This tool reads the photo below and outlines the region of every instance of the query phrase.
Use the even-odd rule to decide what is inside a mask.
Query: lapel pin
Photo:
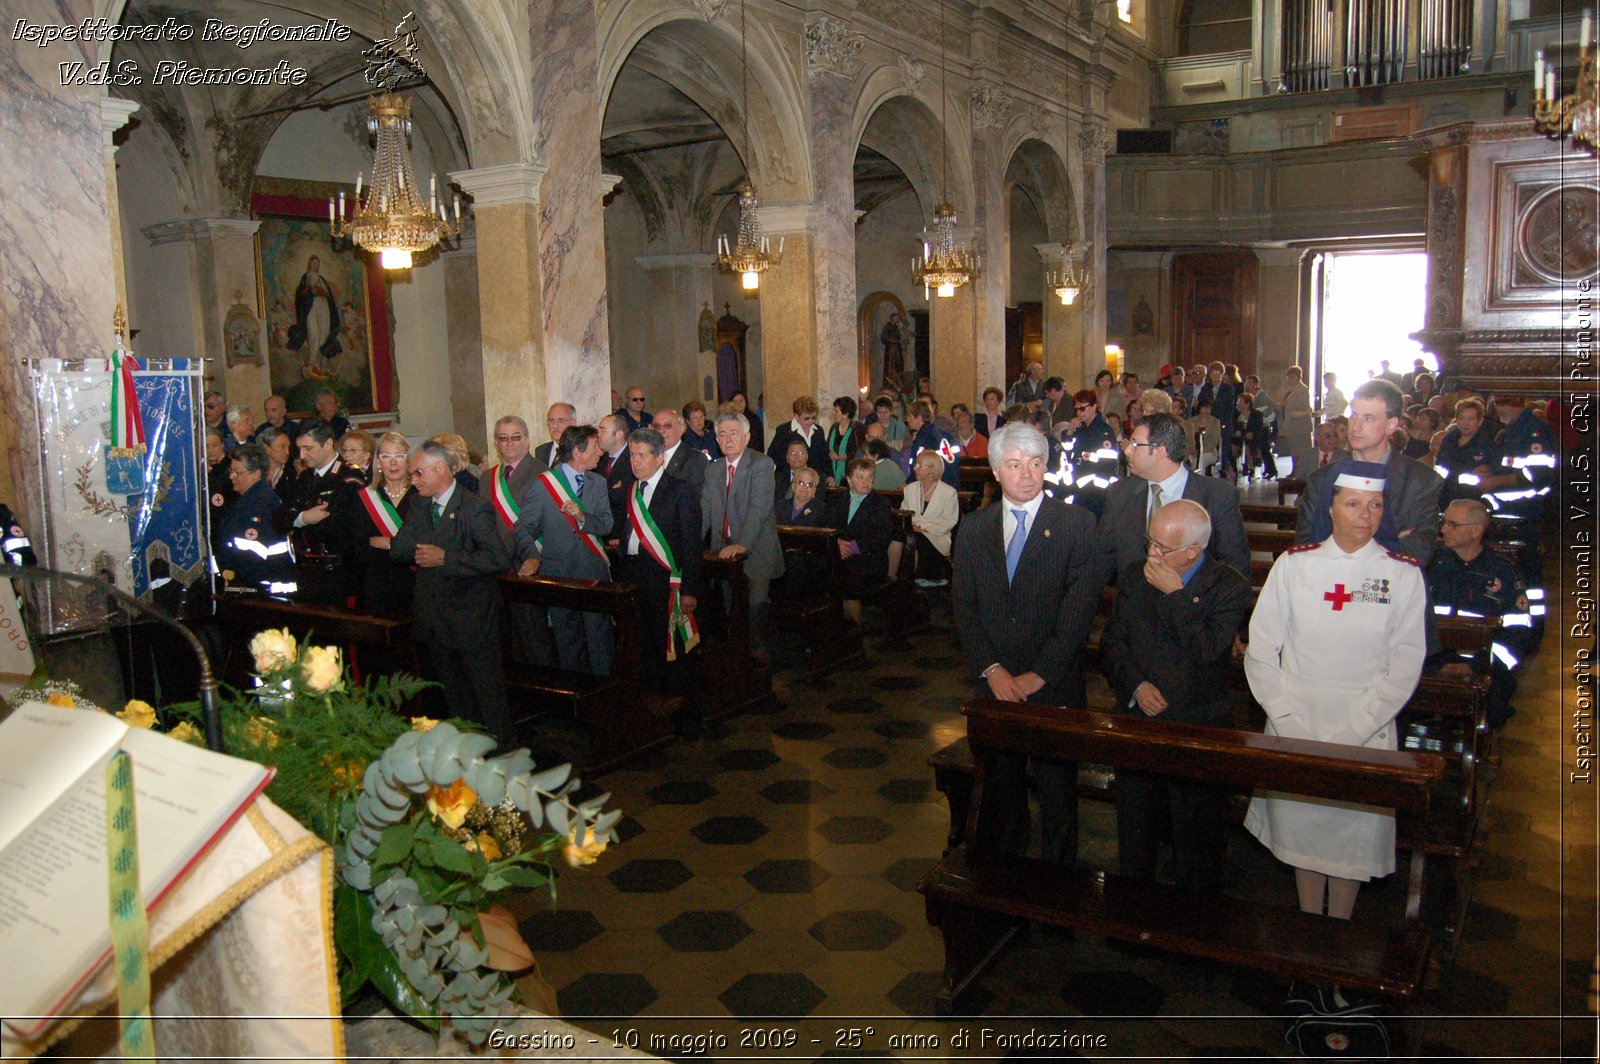
[[[1052,532],[1048,529],[1043,530],[1043,534],[1045,538],[1049,538]]]

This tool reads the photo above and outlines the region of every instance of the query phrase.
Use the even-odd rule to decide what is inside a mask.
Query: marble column
[[[269,372],[264,357],[260,362],[227,366],[224,324],[230,307],[237,303],[256,308],[256,258],[253,240],[260,221],[231,217],[181,219],[146,227],[142,232],[154,245],[184,241],[187,246],[195,312],[195,349],[205,360],[205,386],[221,391],[228,403],[259,411],[270,392]],[[258,337],[258,350],[266,351],[265,335]]]
[[[455,247],[442,253],[445,284],[445,306],[452,424],[474,450],[487,455],[495,453],[489,445],[489,426],[486,421],[481,309],[478,286],[478,260],[475,234],[465,231]]]
[[[1046,377],[1059,376],[1074,391],[1085,386],[1085,374],[1090,384],[1099,367],[1085,358],[1081,317],[1081,296],[1070,305],[1063,304],[1053,288],[1046,285],[1039,296],[1043,303],[1044,361]],[[1064,247],[1058,242],[1034,244],[1035,251],[1040,255],[1046,276],[1064,264]],[[1081,255],[1082,249],[1075,249],[1075,255]]]
[[[117,305],[127,309],[128,304],[125,279],[120,210],[116,177],[114,136],[127,124],[130,117],[141,106],[135,102],[106,96],[100,102],[105,158],[107,208],[113,270]]]
[[[608,412],[611,391],[602,197],[604,193],[600,150],[601,118],[598,92],[597,13],[593,0],[530,0],[527,8],[532,36],[529,48],[536,158],[547,166],[539,196],[538,248],[542,283],[543,354],[546,395],[575,405],[580,421],[592,422]]]
[[[1005,368],[1005,317],[1010,257],[1010,239],[1005,175],[1008,159],[1003,156],[999,138],[1012,105],[1009,97],[985,85],[971,94],[974,135],[972,145],[975,196],[968,245],[978,254],[984,267],[973,283],[973,353],[972,378],[957,380],[950,391],[937,391],[942,407],[963,401],[976,410],[981,389],[991,384],[1007,388]]]
[[[949,407],[958,401],[972,404],[979,362],[978,350],[977,307],[984,294],[977,285],[970,283],[957,288],[952,297],[941,297],[935,292],[929,301],[930,321],[930,365],[933,393],[940,401],[941,413],[947,413]]]
[[[1261,375],[1264,386],[1274,395],[1281,394],[1283,370],[1296,363],[1304,365],[1298,357],[1301,296],[1301,263],[1307,253],[1303,248],[1259,247],[1254,249],[1259,261],[1257,305],[1259,309],[1257,329],[1258,349],[1257,372]]]
[[[456,411],[458,431],[477,420],[486,439],[498,417],[514,414],[524,417],[537,438],[553,393],[570,402],[566,394],[553,392],[545,354],[545,297],[540,266],[539,190],[544,168],[523,162],[450,173],[451,179],[472,196],[481,346],[476,357],[481,365],[481,403],[475,415],[463,409]],[[580,408],[579,418],[591,416],[606,403]]]
[[[662,405],[653,397],[703,398],[704,390],[702,378],[706,369],[699,346],[699,319],[702,308],[712,301],[715,258],[703,251],[636,256],[635,262],[645,273],[647,288],[645,304],[649,309],[648,346],[650,363],[646,381],[630,380],[627,385],[643,384],[654,408]]]
[[[92,47],[62,43],[48,48],[0,47],[0,106],[5,109],[8,151],[0,154],[0,301],[0,348],[6,352],[0,371],[0,440],[5,456],[0,463],[0,498],[8,502],[29,528],[39,515],[37,443],[34,438],[35,418],[25,360],[103,356],[112,341],[112,317],[117,294],[110,236],[104,120],[100,102],[105,90],[62,87],[58,62],[94,60]]]
[[[1081,174],[1082,222],[1079,249],[1085,268],[1085,285],[1079,300],[1080,329],[1086,368],[1092,376],[1103,364],[1103,354],[1106,343],[1106,307],[1104,282],[1106,275],[1106,195],[1105,162],[1112,140],[1111,135],[1102,124],[1084,126],[1079,139]],[[1101,89],[1093,94],[1104,105],[1105,91]]]
[[[815,282],[815,210],[807,204],[760,208],[762,227],[775,246],[782,238],[783,254],[781,263],[760,276],[760,319],[763,339],[762,370],[767,420],[776,424],[787,419],[793,400],[802,395],[819,395],[821,288]]]

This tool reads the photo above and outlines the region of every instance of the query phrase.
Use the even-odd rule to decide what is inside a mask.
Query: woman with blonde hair
[[[434,436],[431,441],[443,446],[449,455],[449,466],[457,482],[470,493],[477,494],[479,487],[479,479],[476,473],[471,467],[471,456],[466,440],[457,433],[444,433]]]
[[[341,459],[346,465],[359,470],[370,483],[373,478],[373,458],[376,442],[372,434],[358,428],[351,428],[339,439],[338,452]]]
[[[402,523],[402,517],[416,492],[411,483],[408,466],[409,443],[403,434],[390,430],[376,442],[375,473],[372,484],[358,492],[353,534],[357,572],[357,605],[363,610],[384,615],[409,616],[411,611],[414,577],[410,567],[391,563],[389,553],[390,540]]]
[[[953,531],[959,518],[959,499],[957,491],[942,480],[946,462],[936,451],[922,451],[915,460],[913,470],[916,478],[904,486],[901,507],[912,514],[911,522],[916,554],[916,584],[922,587],[942,587],[948,584],[951,569],[949,561]]]

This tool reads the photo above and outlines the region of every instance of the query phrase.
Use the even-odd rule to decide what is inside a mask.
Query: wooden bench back
[[[962,707],[976,764],[973,816],[969,817],[967,843],[977,843],[976,822],[986,759],[1000,753],[1101,764],[1115,768],[1199,780],[1233,788],[1266,788],[1296,795],[1360,802],[1395,809],[1401,845],[1425,842],[1432,791],[1444,774],[1444,761],[1438,755],[1373,749],[1274,736],[1236,730],[1160,722],[1119,715],[1030,704],[973,699]]]
[[[504,573],[498,580],[503,601],[527,603],[548,608],[559,608],[604,614],[614,619],[616,630],[611,677],[628,683],[637,683],[642,675],[643,637],[636,585],[543,576],[525,577]]]

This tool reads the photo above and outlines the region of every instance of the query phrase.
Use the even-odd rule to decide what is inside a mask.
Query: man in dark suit
[[[264,443],[263,436],[269,429],[284,433],[292,440],[298,435],[297,423],[287,417],[287,403],[283,396],[275,394],[268,397],[264,403],[265,420],[257,427],[253,435],[253,442]]]
[[[390,552],[393,563],[417,565],[415,601],[427,607],[416,611],[412,631],[424,677],[442,684],[449,713],[478,723],[498,738],[509,739],[507,697],[501,650],[501,598],[495,578],[510,566],[510,555],[497,529],[497,518],[489,505],[457,484],[451,472],[447,450],[430,441],[415,448],[407,462],[419,496],[412,501],[399,532],[392,539]]]
[[[297,445],[303,467],[284,503],[273,515],[273,527],[290,535],[295,545],[297,597],[300,601],[331,605],[345,605],[349,593],[353,548],[351,530],[357,494],[366,483],[359,470],[344,464],[337,454],[337,438],[328,423],[318,421],[302,426]]]
[[[695,695],[697,686],[684,633],[702,595],[702,532],[699,496],[686,482],[665,474],[664,440],[654,429],[640,429],[630,434],[630,458],[634,479],[629,489],[619,545],[618,581],[638,585],[644,649],[644,682],[649,689],[688,696]],[[674,602],[674,577],[680,582]]]
[[[710,547],[726,559],[744,558],[743,569],[748,581],[752,652],[764,661],[767,655],[765,639],[771,582],[784,574],[784,560],[777,533],[775,505],[775,472],[772,459],[749,446],[751,435],[748,421],[743,414],[727,413],[718,415],[715,432],[721,456],[710,464],[700,496],[703,530]]]
[[[1199,503],[1210,516],[1212,529],[1207,555],[1242,573],[1250,572],[1250,553],[1239,510],[1238,489],[1227,480],[1197,476],[1182,464],[1189,452],[1189,436],[1181,421],[1169,414],[1154,414],[1140,419],[1124,446],[1130,474],[1110,487],[1099,526],[1100,545],[1117,573],[1145,558],[1145,535],[1149,519],[1162,504],[1182,498]]]
[[[515,536],[520,576],[536,575],[605,581],[612,578],[602,539],[614,527],[604,479],[594,471],[600,457],[597,429],[590,426],[572,426],[564,431],[558,443],[557,466],[532,479],[522,498]],[[604,614],[551,607],[548,612],[561,667],[605,676],[611,673],[614,639],[610,617]]]
[[[1205,556],[1212,533],[1210,517],[1199,503],[1181,499],[1165,504],[1150,522],[1145,562],[1131,564],[1120,574],[1114,613],[1101,638],[1101,665],[1115,693],[1115,712],[1175,723],[1231,727],[1230,694],[1231,648],[1252,603],[1249,579],[1237,571]],[[1163,823],[1170,823],[1178,885],[1199,892],[1214,893],[1221,887],[1226,799],[1223,791],[1203,783],[1118,771],[1117,806],[1120,863],[1125,874],[1152,881]]]
[[[1317,469],[1350,457],[1349,452],[1338,448],[1338,428],[1332,422],[1322,422],[1316,426],[1314,433],[1314,446],[1294,455],[1292,471],[1294,476],[1304,479]]]
[[[667,474],[686,481],[698,495],[704,483],[709,460],[704,453],[693,447],[684,445],[683,439],[686,426],[681,413],[675,409],[668,408],[657,412],[651,426],[662,436],[665,448],[664,455]]]
[[[493,441],[501,462],[485,471],[479,482],[478,494],[495,512],[502,541],[510,556],[510,564],[515,567],[529,557],[518,549],[514,535],[521,502],[533,481],[549,467],[531,454],[531,434],[524,418],[508,414],[494,424]],[[535,665],[553,665],[558,658],[544,607],[518,601],[508,606],[512,653],[517,662]]]
[[[598,424],[598,441],[603,452],[597,470],[605,480],[612,481],[624,474],[631,476],[630,461],[627,439],[630,431],[624,418],[615,413],[602,418]],[[614,505],[613,513],[619,512]]]
[[[953,607],[961,643],[981,697],[1068,707],[1087,705],[1080,656],[1107,578],[1104,556],[1095,549],[1093,519],[1082,509],[1043,495],[1048,446],[1043,434],[1021,422],[1005,424],[991,435],[989,460],[1002,492],[1001,502],[965,517],[954,547]],[[1035,760],[1032,770],[1040,801],[1043,858],[1068,865],[1076,860],[1076,764]],[[1025,764],[1023,758],[1003,758],[985,790],[986,826],[1004,852],[1024,853],[1029,837]]]
[[[534,447],[532,453],[546,468],[553,468],[556,462],[556,454],[558,443],[565,429],[577,423],[575,407],[568,403],[560,402],[551,405],[548,411],[546,423],[549,434],[548,440]]]

